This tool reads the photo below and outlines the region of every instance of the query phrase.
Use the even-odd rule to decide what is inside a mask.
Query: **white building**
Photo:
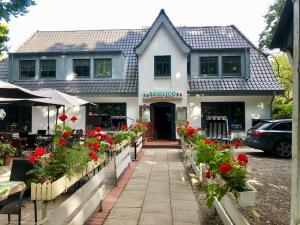
[[[175,27],[162,9],[158,16],[150,28],[146,29],[134,29],[59,31],[38,31],[15,52],[10,53],[8,65],[9,69],[8,80],[29,89],[54,88],[60,91],[75,95],[87,100],[98,104],[98,106],[83,107],[76,109],[68,109],[67,114],[76,115],[80,118],[77,128],[85,128],[97,125],[106,126],[109,116],[127,116],[128,125],[140,117],[151,121],[151,126],[148,136],[154,139],[175,139],[176,121],[188,119],[193,127],[206,127],[206,116],[212,115],[227,116],[230,129],[236,133],[243,133],[251,127],[254,119],[271,119],[271,105],[274,95],[282,93],[283,89],[279,84],[265,55],[260,54],[253,44],[234,26],[190,27]],[[46,129],[47,125],[44,121],[47,116],[45,107],[32,107],[32,132],[42,129]],[[55,109],[52,109],[50,122],[54,123]]]

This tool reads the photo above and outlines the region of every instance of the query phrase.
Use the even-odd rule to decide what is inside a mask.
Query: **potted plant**
[[[4,161],[4,165],[8,165],[10,164],[12,160],[12,156],[15,154],[16,150],[16,149],[9,144],[1,142],[0,143],[0,153],[1,157]]]

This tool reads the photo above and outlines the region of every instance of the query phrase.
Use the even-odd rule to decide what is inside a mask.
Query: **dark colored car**
[[[290,119],[284,119],[280,120],[264,120],[260,122],[247,131],[247,136],[245,140],[245,145],[253,148],[262,150],[266,152],[270,152],[274,153],[283,158],[287,158],[291,157],[292,151],[292,120]]]

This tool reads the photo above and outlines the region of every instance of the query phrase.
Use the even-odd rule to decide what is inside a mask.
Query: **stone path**
[[[199,211],[197,203],[187,175],[183,166],[178,157],[178,149],[147,149],[132,175],[124,190],[103,225],[194,225],[199,224]]]

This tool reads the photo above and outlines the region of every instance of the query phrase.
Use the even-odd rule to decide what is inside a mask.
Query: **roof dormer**
[[[166,29],[171,35],[180,48],[184,53],[189,53],[191,48],[182,37],[179,33],[166,14],[163,8],[161,10],[158,16],[140,43],[135,47],[135,51],[137,55],[141,55],[145,50],[146,49],[161,26],[164,26]]]

